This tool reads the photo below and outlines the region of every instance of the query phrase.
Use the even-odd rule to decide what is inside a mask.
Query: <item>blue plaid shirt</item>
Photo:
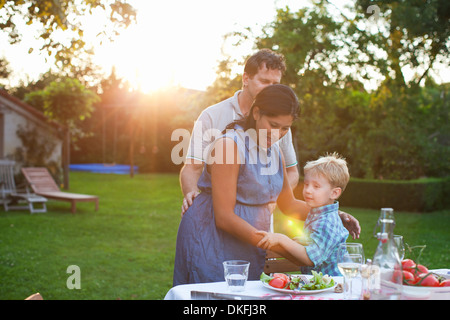
[[[308,215],[304,225],[304,229],[309,235],[309,245],[305,247],[309,258],[314,263],[314,267],[301,267],[302,273],[311,273],[311,270],[332,276],[340,276],[341,274],[337,267],[337,262],[338,248],[340,243],[345,243],[349,234],[348,230],[343,225],[341,219],[338,214],[339,204],[337,201],[333,204],[316,208],[312,208]]]

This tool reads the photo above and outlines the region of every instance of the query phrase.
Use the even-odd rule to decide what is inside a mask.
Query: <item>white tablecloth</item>
[[[226,282],[205,283],[195,284],[179,285],[169,290],[164,299],[167,300],[191,300],[191,291],[204,291],[218,293],[233,293],[228,290]],[[283,293],[264,287],[261,281],[257,280],[258,281],[247,281],[245,291],[236,293],[234,294],[256,297],[265,297],[270,295],[274,295],[278,296]],[[306,299],[308,300],[315,299],[313,300],[324,299],[328,300],[333,299],[343,299],[343,293],[335,293],[333,289],[332,290],[315,294],[291,295],[294,299]],[[344,277],[333,277],[337,283],[342,283]],[[287,293],[285,298],[291,298]]]
[[[228,289],[225,281],[220,282],[181,285],[171,288],[166,295],[164,300],[191,300],[191,291],[201,291],[219,293],[231,293]],[[419,287],[403,286],[403,299],[410,300],[425,300],[429,299],[436,300],[450,300],[450,287],[437,288],[427,287]],[[263,286],[262,281],[247,281],[245,291],[237,293],[236,294],[254,297],[266,297],[270,295],[274,295],[279,296],[281,293]],[[339,300],[344,298],[342,293],[337,293],[332,290],[313,294],[290,295],[286,294],[286,299],[303,300]],[[436,269],[429,271],[437,273],[448,279],[450,278],[450,269]],[[354,292],[361,292],[361,282],[356,278],[353,283],[353,288]],[[333,277],[337,283],[343,283],[343,277]]]

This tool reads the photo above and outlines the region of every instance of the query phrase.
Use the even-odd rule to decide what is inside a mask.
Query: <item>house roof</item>
[[[63,129],[66,127],[50,119],[43,113],[30,105],[15,97],[11,95],[5,90],[1,88],[0,89],[0,95],[24,110],[29,113],[36,117],[39,120],[43,122],[51,125],[57,128],[58,129]]]

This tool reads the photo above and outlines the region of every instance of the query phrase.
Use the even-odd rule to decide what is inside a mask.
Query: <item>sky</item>
[[[137,10],[137,23],[124,30],[113,42],[104,41],[100,44],[97,34],[102,31],[111,32],[103,27],[107,17],[103,14],[86,17],[82,24],[86,26],[85,35],[88,45],[93,45],[95,53],[92,61],[100,66],[105,75],[110,75],[113,65],[118,76],[129,81],[132,86],[145,92],[150,92],[166,86],[177,85],[193,89],[204,90],[216,79],[216,68],[224,53],[238,58],[253,52],[253,41],[248,41],[237,47],[232,47],[230,42],[224,42],[224,35],[234,31],[241,31],[248,26],[257,35],[265,24],[273,21],[276,15],[276,9],[288,6],[293,12],[308,4],[308,0],[144,0],[128,0]],[[27,49],[32,45],[37,49],[40,45],[33,32],[24,34],[21,44],[12,46],[7,44],[7,35],[0,33],[0,55],[8,60],[13,71],[13,78],[10,85],[14,85],[20,79],[25,81],[38,79],[40,74],[46,72],[53,63],[46,54],[35,50],[30,54]],[[339,7],[350,0],[332,0]],[[450,82],[450,78],[442,80]]]
[[[173,84],[196,89],[204,89],[213,82],[216,76],[216,68],[222,57],[222,50],[224,43],[224,35],[233,31],[239,31],[248,26],[257,31],[264,25],[273,20],[276,13],[275,8],[281,5],[292,4],[299,1],[247,0],[192,0],[188,1],[170,0],[162,1],[136,1],[132,2],[138,12],[137,18],[138,24],[123,32],[119,39],[114,43],[98,50],[99,61],[112,65],[116,64],[117,72],[126,76],[130,81],[140,83],[143,91],[169,84]],[[244,45],[233,54],[242,56],[252,50],[252,44]],[[230,53],[230,49],[225,49],[225,53]],[[110,56],[111,51],[116,54]]]
[[[106,18],[104,14],[85,18],[83,25],[87,26],[84,34],[89,46],[91,40],[94,45],[95,55],[92,61],[101,66],[105,74],[109,75],[114,65],[118,76],[127,79],[132,85],[146,92],[170,85],[180,85],[184,87],[201,90],[205,89],[216,79],[216,68],[223,55],[224,35],[230,32],[239,31],[246,27],[251,27],[255,31],[261,30],[262,26],[272,21],[276,15],[276,8],[288,6],[294,10],[300,8],[300,3],[309,1],[287,0],[160,0],[131,0],[127,1],[137,10],[137,23],[128,27],[112,42],[104,41],[100,46],[97,34],[101,31],[110,32],[103,27]],[[10,85],[16,85],[20,78],[26,82],[38,79],[40,74],[45,73],[53,63],[46,53],[39,52],[40,41],[35,38],[36,33],[24,33],[22,42],[17,45],[9,45],[5,34],[0,33],[0,56],[7,59],[13,72]],[[239,50],[233,49],[233,56],[243,56],[252,51],[253,43],[241,45]],[[30,45],[36,49],[32,53],[28,52]]]

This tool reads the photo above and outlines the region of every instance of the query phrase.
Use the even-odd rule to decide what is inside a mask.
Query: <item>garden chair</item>
[[[45,212],[47,211],[46,206],[47,198],[29,192],[28,187],[22,190],[16,188],[14,177],[14,170],[15,162],[8,160],[0,160],[0,185],[1,195],[0,202],[6,211],[13,210],[28,210],[32,213]],[[42,208],[36,208],[35,205],[37,205],[40,204]]]
[[[274,252],[267,249],[266,254],[264,272],[265,273],[269,275],[273,273],[280,273],[293,272],[300,271],[300,267],[295,264],[289,260]]]
[[[46,168],[31,167],[29,168],[22,168],[22,172],[35,193],[37,194],[53,200],[69,202],[71,203],[71,212],[74,213],[76,212],[76,202],[94,202],[96,212],[98,209],[98,198],[97,196],[82,194],[65,192],[61,191],[52,177]]]

